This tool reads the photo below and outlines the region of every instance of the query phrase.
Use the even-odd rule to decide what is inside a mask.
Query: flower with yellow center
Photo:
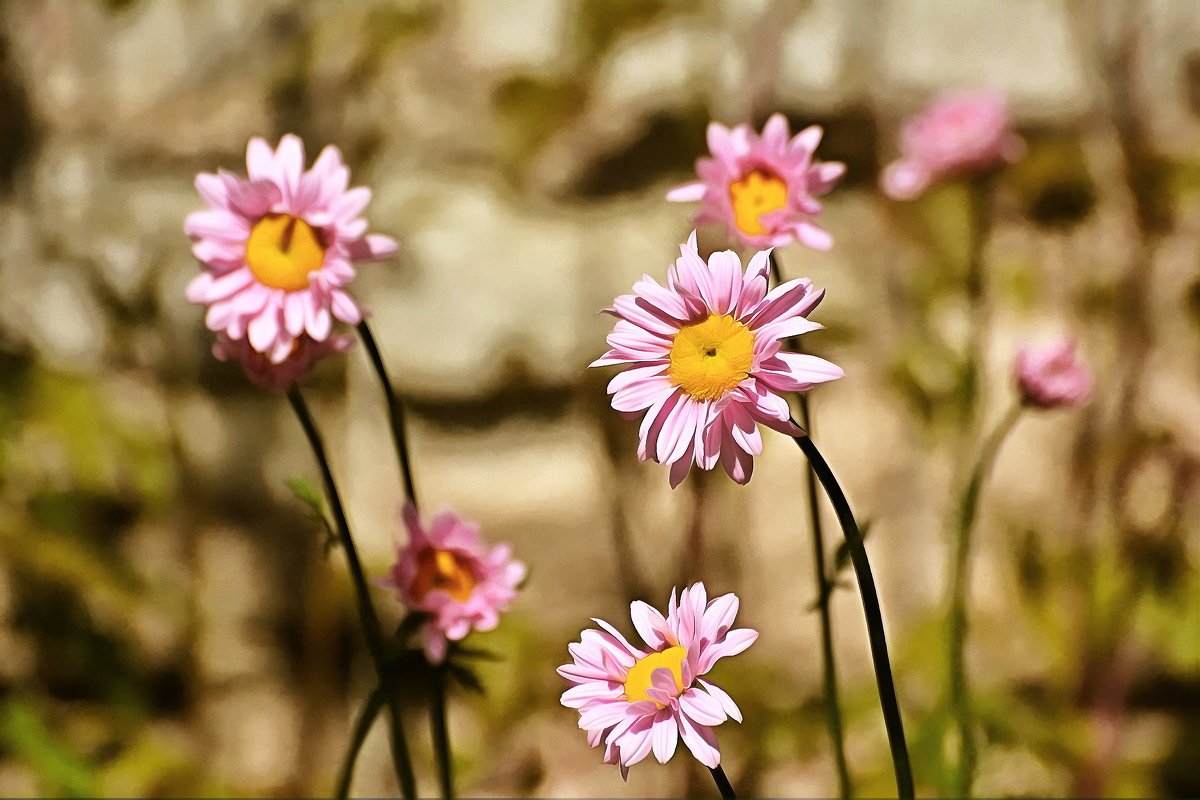
[[[682,665],[687,653],[684,647],[676,645],[659,652],[653,652],[639,659],[629,670],[623,685],[625,698],[630,702],[647,701],[655,702],[660,708],[664,705],[653,700],[645,693],[652,685],[652,678],[655,670],[662,668],[668,669],[673,677],[678,691],[683,691]]]
[[[417,571],[411,587],[411,593],[416,601],[421,602],[431,591],[438,590],[445,591],[454,601],[463,602],[469,599],[476,584],[476,577],[467,558],[453,551],[430,548],[422,551],[416,557]]]
[[[737,386],[747,377],[753,363],[755,338],[750,329],[729,315],[710,314],[705,321],[681,328],[674,338],[669,357],[669,379],[697,400],[716,400]]]
[[[745,234],[753,236],[765,234],[767,230],[760,221],[760,216],[786,207],[787,201],[787,184],[771,173],[755,169],[745,176],[730,183],[729,190],[736,226]]]
[[[254,224],[246,244],[246,262],[254,276],[265,286],[295,292],[309,287],[309,273],[322,269],[325,252],[319,232],[302,219],[288,214],[268,214]]]

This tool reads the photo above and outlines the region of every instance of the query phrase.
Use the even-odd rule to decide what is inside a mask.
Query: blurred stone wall
[[[743,794],[828,795],[835,785],[821,718],[817,628],[799,455],[785,439],[771,440],[748,489],[708,475],[671,492],[661,467],[635,463],[636,427],[608,409],[602,371],[586,371],[612,321],[596,312],[643,274],[660,275],[689,231],[689,209],[662,201],[702,152],[707,120],[761,122],[771,110],[827,128],[819,155],[850,165],[822,219],[839,243],[831,254],[782,250],[783,270],[829,288],[810,347],[845,367],[847,378],[813,392],[817,438],[866,520],[922,790],[939,791],[945,528],[958,459],[953,352],[972,322],[961,288],[965,196],[952,186],[910,206],[886,202],[873,188],[900,121],[941,89],[988,85],[1007,90],[1029,154],[1002,178],[987,255],[993,303],[983,418],[997,419],[1009,401],[1008,368],[1017,340],[1071,330],[1101,379],[1087,411],[1025,419],[1004,451],[985,503],[973,603],[972,670],[988,738],[977,789],[982,795],[1070,793],[1100,771],[1114,794],[1198,791],[1197,462],[1200,457],[1200,246],[1200,21],[1190,0],[1119,4],[1033,0],[812,0],[808,2],[632,0],[345,0],[1,0],[0,10],[0,426],[0,794],[321,794],[329,791],[354,711],[371,686],[339,552],[329,554],[284,482],[315,470],[287,406],[212,359],[201,311],[182,296],[195,269],[181,223],[200,204],[191,177],[220,166],[241,172],[247,138],[298,132],[314,154],[327,142],[343,149],[357,183],[372,186],[371,226],[402,241],[395,260],[365,268],[356,285],[410,414],[419,495],[428,510],[448,503],[531,564],[530,585],[500,631],[480,639],[504,659],[481,669],[489,697],[457,696],[451,722],[465,792],[482,795],[708,794],[689,762],[635,768],[628,787],[587,748],[553,670],[591,615],[621,623],[630,595],[662,605],[671,586],[694,578],[741,595],[744,622],[763,631],[759,644],[722,674],[748,718],[719,732]],[[400,493],[381,397],[362,352],[321,368],[310,386],[369,570],[383,573],[400,533],[394,512]],[[841,591],[834,603],[851,762],[863,795],[892,789],[856,593]],[[358,794],[394,793],[381,727],[370,739],[354,786]],[[1095,680],[1129,673],[1117,718],[1092,702]],[[1101,734],[1111,722],[1121,733],[1108,767]],[[423,717],[413,708],[419,764],[426,759]],[[728,247],[719,230],[701,230],[703,247]],[[375,598],[389,620],[400,614],[382,591]]]

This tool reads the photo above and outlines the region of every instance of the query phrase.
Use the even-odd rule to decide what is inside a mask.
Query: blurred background
[[[665,203],[664,191],[689,177],[709,120],[761,123],[772,110],[827,129],[818,156],[849,164],[820,221],[838,240],[832,253],[782,249],[783,272],[829,288],[805,346],[845,367],[846,378],[812,392],[816,439],[841,478],[869,537],[920,794],[944,793],[947,525],[965,442],[962,351],[974,319],[963,293],[968,219],[965,187],[948,184],[909,204],[887,201],[875,187],[902,120],[945,89],[992,87],[1007,92],[1027,154],[999,175],[986,257],[990,329],[979,418],[991,425],[1014,400],[1008,366],[1018,343],[1071,332],[1098,378],[1093,403],[1079,410],[1027,415],[1004,448],[981,505],[967,655],[983,737],[976,791],[985,796],[1200,796],[1200,19],[1193,1],[938,0],[493,0],[308,2],[300,0],[0,0],[0,795],[328,795],[357,708],[373,684],[343,561],[284,483],[317,473],[287,404],[211,357],[201,309],[183,298],[196,267],[181,222],[201,204],[191,178],[221,166],[242,173],[247,138],[298,132],[314,155],[327,142],[342,147],[357,183],[372,186],[371,226],[402,241],[395,260],[365,267],[356,285],[409,411],[417,490],[427,511],[448,503],[530,564],[532,579],[499,630],[472,640],[501,657],[479,668],[487,694],[455,693],[450,721],[462,793],[483,796],[712,796],[710,780],[689,757],[634,767],[627,785],[588,748],[554,670],[593,615],[627,630],[630,597],[664,606],[671,586],[695,580],[742,597],[741,623],[762,631],[757,645],[714,672],[747,717],[718,729],[729,774],[743,796],[828,796],[837,790],[821,704],[819,641],[801,454],[782,436],[771,436],[748,488],[707,473],[670,492],[664,468],[635,462],[637,428],[607,407],[608,370],[587,370],[612,322],[596,312],[645,273],[662,277],[696,207]],[[402,534],[394,511],[401,494],[381,396],[361,347],[324,364],[308,384],[369,572],[382,575]],[[833,610],[851,769],[860,796],[895,792],[857,592],[837,590]],[[395,794],[382,723],[369,738],[353,786],[357,795]],[[415,700],[408,722],[424,793],[435,792],[424,711]],[[731,246],[721,229],[701,230],[702,250]],[[374,597],[387,622],[401,611],[382,589]]]

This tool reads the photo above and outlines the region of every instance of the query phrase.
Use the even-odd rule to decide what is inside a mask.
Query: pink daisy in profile
[[[763,451],[757,422],[792,436],[803,432],[790,421],[790,408],[780,392],[805,392],[816,384],[843,377],[843,370],[823,358],[781,351],[782,340],[823,327],[804,318],[824,297],[807,279],[789,281],[768,292],[769,249],[755,253],[744,273],[739,257],[732,250],[713,253],[707,262],[698,254],[694,231],[669,272],[666,288],[647,275],[633,287],[634,294],[618,297],[608,312],[619,318],[607,340],[611,349],[589,366],[619,364],[627,367],[607,385],[613,408],[632,417],[645,413],[640,427],[638,458],[668,465],[671,487],[677,487],[694,465],[708,471],[719,462],[733,480],[744,485],[751,477],[754,457]]]
[[[791,138],[787,119],[777,112],[768,119],[760,136],[744,123],[731,130],[716,122],[709,123],[707,141],[711,157],[697,159],[696,172],[701,180],[676,187],[666,195],[669,201],[702,203],[694,219],[695,223],[720,222],[744,244],[758,248],[781,246],[796,242],[821,251],[829,250],[834,243],[830,234],[812,222],[812,218],[820,213],[822,206],[815,198],[828,192],[845,172],[845,165],[839,162],[817,162],[812,158],[824,132],[819,126],[810,126]]]
[[[445,660],[449,640],[460,641],[472,630],[487,631],[496,628],[501,613],[507,610],[526,574],[526,565],[513,559],[510,545],[500,544],[489,549],[481,539],[478,525],[462,521],[452,511],[445,509],[435,514],[428,529],[423,527],[416,510],[410,503],[402,508],[402,518],[409,534],[409,544],[399,548],[397,560],[380,584],[395,591],[400,601],[412,611],[429,615],[422,629],[423,648],[430,662],[436,664]]]
[[[263,388],[285,391],[310,373],[317,361],[329,355],[342,352],[352,345],[354,340],[351,336],[335,335],[320,342],[303,333],[293,340],[288,354],[278,363],[271,361],[267,355],[256,350],[244,339],[234,340],[219,332],[213,347],[213,355],[221,361],[238,361],[249,379]]]
[[[740,604],[732,592],[708,601],[702,582],[682,590],[677,603],[673,590],[666,617],[642,600],[631,603],[631,619],[647,649],[636,648],[615,628],[603,620],[593,619],[603,630],[587,629],[581,635],[581,641],[567,647],[573,662],[557,668],[558,673],[574,685],[561,696],[562,705],[579,710],[579,727],[587,732],[590,747],[605,746],[604,762],[619,764],[624,778],[629,768],[652,753],[661,764],[672,758],[680,738],[696,759],[711,769],[719,766],[721,755],[712,728],[731,718],[741,723],[742,713],[729,695],[704,677],[719,659],[744,652],[759,636],[752,629],[731,629]]]
[[[395,240],[386,236],[367,233],[368,222],[360,216],[372,196],[367,187],[348,188],[349,172],[337,147],[325,146],[311,168],[305,171],[304,145],[298,136],[287,134],[274,152],[263,138],[251,138],[247,148],[248,181],[223,170],[196,175],[195,186],[209,208],[188,215],[184,228],[204,269],[187,287],[188,301],[207,305],[206,325],[234,342],[246,338],[254,349],[278,364],[290,356],[295,339],[305,334],[317,342],[330,337],[333,316],[349,324],[357,324],[365,313],[343,288],[357,276],[352,263],[386,258],[398,250]]]
[[[1088,368],[1076,355],[1076,343],[1072,339],[1062,338],[1039,348],[1021,348],[1016,357],[1013,370],[1024,404],[1045,409],[1077,407],[1087,403],[1093,387],[1093,377]]]
[[[942,177],[980,173],[1006,162],[1015,161],[1024,151],[1024,142],[1013,133],[1006,101],[1003,95],[989,92],[975,92],[948,95],[938,100],[921,114],[906,123],[901,133],[901,158],[886,167],[880,177],[880,185],[885,194],[896,200],[914,199]]]

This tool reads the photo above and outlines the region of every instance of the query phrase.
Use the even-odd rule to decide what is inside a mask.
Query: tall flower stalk
[[[965,642],[967,630],[967,600],[969,592],[969,564],[974,526],[977,519],[980,496],[1001,447],[1021,416],[1022,405],[1014,405],[985,441],[965,487],[955,515],[954,556],[952,563],[948,663],[950,704],[958,735],[958,761],[953,773],[952,796],[969,798],[977,759],[965,665]]]
[[[308,439],[320,469],[334,519],[334,526],[346,557],[354,586],[360,620],[381,689],[384,693],[390,716],[392,756],[400,788],[404,797],[410,800],[416,796],[414,776],[403,729],[399,703],[388,669],[385,645],[378,618],[372,605],[365,576],[326,454],[322,440],[306,404],[298,389],[294,386],[287,391],[288,399]]]
[[[358,323],[357,328],[381,385],[388,409],[391,431],[407,500],[416,508],[417,500],[407,439],[405,433],[405,423],[403,406],[396,394],[372,331],[365,319]],[[435,669],[436,674],[430,685],[430,704],[431,736],[438,765],[439,784],[443,798],[454,798],[452,761],[446,714],[446,682],[443,669],[438,665]]]
[[[805,475],[806,490],[810,516],[810,527],[812,532],[814,569],[818,592],[817,605],[820,620],[821,638],[822,672],[827,725],[833,747],[840,797],[849,798],[853,792],[845,753],[843,727],[840,705],[833,641],[830,602],[831,593],[826,569],[824,536],[818,499],[817,478],[814,470],[810,468]],[[811,435],[814,421],[806,393],[799,393],[800,426]],[[773,252],[770,257],[771,274],[776,286],[784,282],[778,259]],[[797,336],[786,340],[787,347],[793,352],[802,352],[802,346]]]
[[[887,649],[886,636],[878,595],[862,535],[847,499],[831,469],[809,435],[801,434],[792,437],[806,456],[812,469],[833,506],[846,540],[863,604],[873,665],[893,763],[899,797],[909,799],[915,796],[912,774],[903,727]]]

